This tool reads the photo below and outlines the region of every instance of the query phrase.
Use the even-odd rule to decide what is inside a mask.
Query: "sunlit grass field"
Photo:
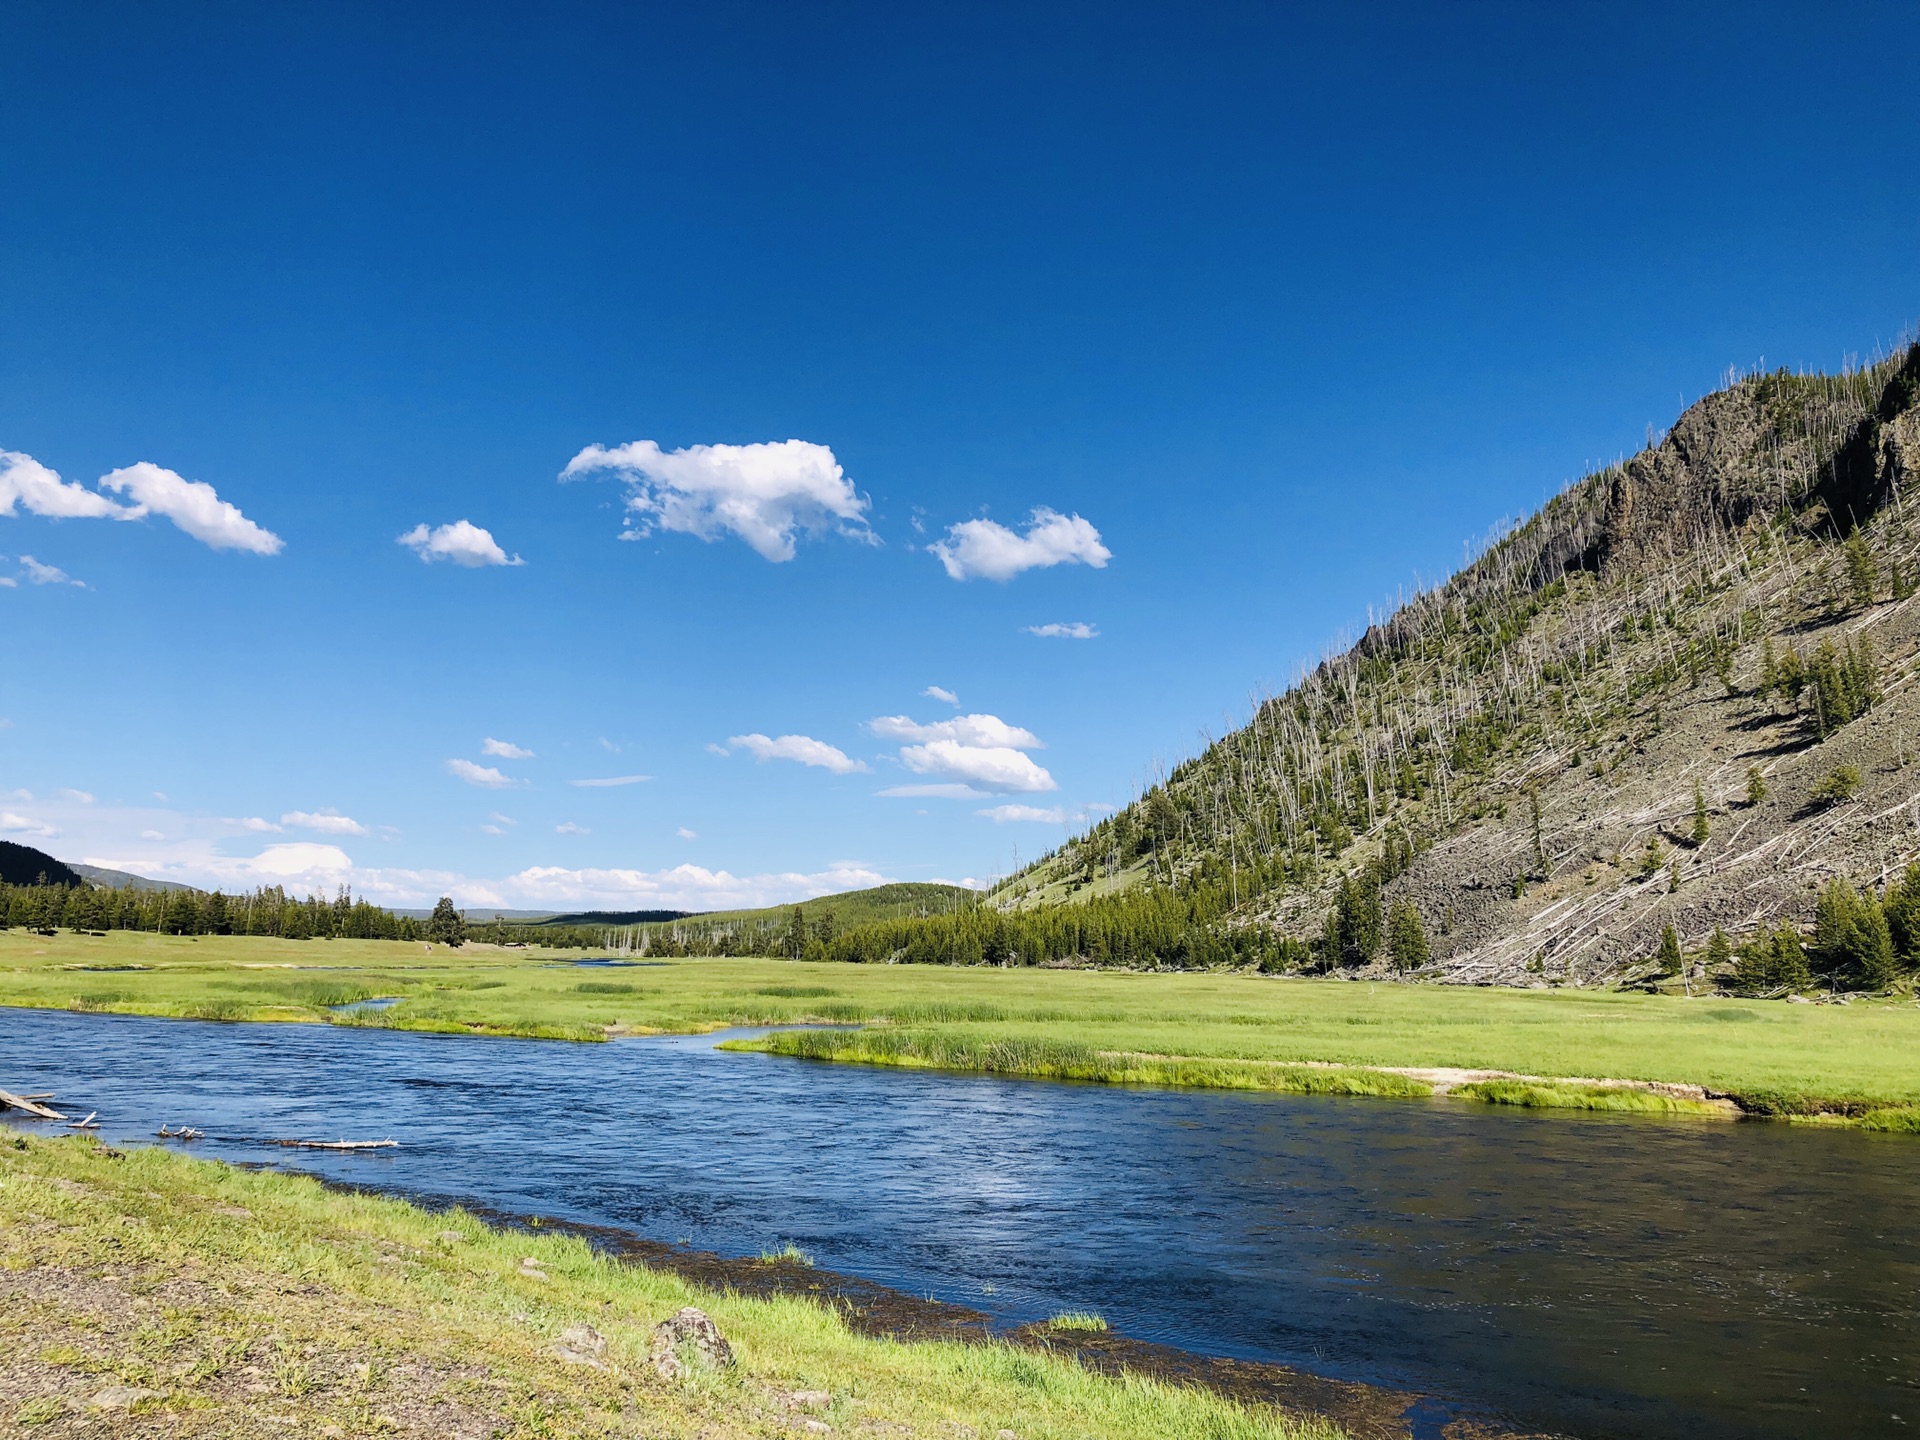
[[[1529,1075],[1677,1082],[1793,1103],[1796,1097],[1887,1103],[1920,1103],[1920,1008],[1910,1000],[1831,1006],[1585,991],[1528,991],[1298,980],[1225,972],[1179,974],[810,964],[773,960],[685,960],[626,967],[579,966],[580,952],[434,946],[375,941],[165,937],[131,932],[52,936],[0,932],[0,1003],[216,1019],[349,1023],[419,1030],[597,1040],[612,1034],[705,1031],[728,1026],[823,1021],[885,1024],[890,1045],[947,1057],[954,1069],[996,1068],[968,1060],[996,1046],[1126,1059],[1109,1078],[1191,1084],[1246,1084],[1244,1066],[1144,1074],[1139,1058],[1500,1069]],[[401,1000],[383,1012],[340,1013],[327,1007],[383,996]],[[849,1052],[881,1043],[877,1035],[844,1045]]]
[[[752,1298],[704,1291],[675,1275],[610,1259],[573,1236],[493,1229],[460,1212],[430,1213],[401,1201],[325,1190],[311,1179],[139,1149],[117,1155],[87,1138],[29,1139],[0,1127],[0,1403],[4,1433],[72,1433],[68,1418],[114,1386],[138,1433],[198,1436],[425,1434],[684,1437],[789,1436],[814,1429],[915,1437],[1014,1434],[1021,1440],[1340,1440],[1333,1426],[1137,1377],[1103,1378],[1070,1359],[1004,1343],[900,1342],[859,1336],[829,1307],[799,1298]],[[652,1327],[689,1303],[708,1311],[735,1350],[736,1366],[675,1382],[659,1379],[647,1362]],[[565,1363],[554,1348],[574,1326],[589,1326],[607,1343],[600,1365]]]

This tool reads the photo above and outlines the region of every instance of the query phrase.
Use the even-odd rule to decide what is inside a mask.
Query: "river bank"
[[[1228,972],[1152,973],[799,963],[767,959],[583,962],[580,954],[470,945],[457,950],[379,941],[290,941],[244,937],[173,937],[131,932],[44,935],[0,932],[0,1005],[198,1019],[342,1025],[385,1030],[598,1042],[629,1035],[696,1034],[734,1026],[829,1024],[867,1026],[857,1037],[780,1041],[811,1057],[1125,1083],[1420,1097],[1441,1088],[1458,1098],[1542,1108],[1631,1109],[1703,1114],[1731,1106],[1743,1114],[1906,1129],[1920,1127],[1920,1008],[1909,997],[1822,1006],[1598,991],[1506,990],[1293,979]],[[1473,1071],[1479,1080],[1453,1087],[1429,1075]]]
[[[117,1418],[121,1434],[363,1435],[388,1430],[455,1436],[778,1435],[840,1431],[901,1435],[1232,1437],[1248,1440],[1339,1440],[1333,1425],[1133,1376],[1100,1375],[1036,1347],[948,1341],[892,1342],[861,1336],[830,1308],[792,1296],[750,1297],[699,1287],[668,1271],[620,1262],[575,1236],[501,1231],[461,1213],[433,1214],[398,1200],[333,1192],[304,1177],[235,1168],[149,1149],[116,1150],[84,1138],[39,1139],[0,1127],[0,1181],[12,1222],[0,1234],[0,1414],[25,1429],[61,1435],[82,1419]],[[740,1357],[736,1368],[666,1382],[647,1363],[653,1326],[689,1303],[710,1312]],[[578,1335],[583,1326],[606,1345],[599,1354]]]

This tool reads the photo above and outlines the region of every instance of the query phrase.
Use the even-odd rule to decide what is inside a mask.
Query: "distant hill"
[[[811,926],[829,912],[840,929],[873,921],[918,917],[949,912],[978,904],[978,893],[959,886],[924,883],[897,883],[810,899],[798,904]],[[760,908],[712,912],[644,911],[593,911],[554,915],[526,923],[547,927],[671,927],[686,922],[702,927],[714,926],[743,929],[787,924],[796,905],[791,904]],[[493,911],[470,908],[468,918],[471,923],[491,918]],[[511,911],[502,916],[512,920]]]
[[[75,862],[69,868],[94,884],[116,890],[127,889],[167,893],[195,888],[180,883],[155,880],[122,871]]]
[[[8,841],[0,841],[0,883],[19,885],[47,884],[78,886],[86,883],[84,877],[73,868],[40,850]]]

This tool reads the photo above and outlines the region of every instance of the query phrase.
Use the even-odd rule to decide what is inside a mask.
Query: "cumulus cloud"
[[[781,872],[742,876],[688,864],[652,872],[623,869],[570,869],[558,867],[531,867],[486,887],[489,891],[527,905],[553,905],[571,908],[671,908],[697,911],[761,907],[890,883],[889,877],[860,862],[846,861],[815,873]]]
[[[1042,638],[1061,638],[1083,640],[1098,638],[1099,632],[1096,627],[1086,622],[1054,622],[1045,624],[1025,627],[1027,633]]]
[[[43,838],[50,838],[60,834],[56,828],[28,817],[12,811],[0,811],[0,833],[22,834]]]
[[[510,788],[519,783],[494,767],[486,767],[465,759],[456,758],[446,761],[448,772],[469,784],[486,788]]]
[[[581,788],[611,788],[649,782],[654,778],[650,775],[636,774],[621,776],[577,779],[569,782],[573,786]]]
[[[572,836],[581,835],[586,835],[591,833],[589,829],[572,822],[565,822],[555,827],[555,834]]]
[[[423,523],[397,538],[397,542],[414,550],[424,562],[447,561],[468,568],[523,565],[524,561],[518,555],[508,556],[488,530],[463,519],[453,523],[431,528]]]
[[[960,703],[957,694],[941,686],[931,685],[921,692],[923,697],[932,698],[957,707]]]
[[[1065,823],[1066,813],[1063,807],[1052,807],[1044,808],[1021,804],[1004,804],[980,810],[974,813],[991,819],[997,824],[1016,822],[1029,822],[1059,824]]]
[[[312,879],[316,877],[336,877],[353,869],[353,861],[337,846],[312,842],[287,842],[268,846],[257,856],[239,862],[235,868],[243,874],[283,883],[288,880]]]
[[[1045,747],[1034,733],[989,714],[970,714],[925,724],[904,716],[883,716],[869,722],[869,728],[880,738],[909,742],[898,751],[901,762],[916,774],[936,776],[966,792],[962,795],[935,787],[894,787],[882,793],[944,796],[950,798],[974,798],[993,793],[1050,791],[1059,788],[1052,775],[1022,752]]]
[[[57,792],[59,798],[75,803],[85,805],[91,805],[95,803],[95,795],[72,787]]]
[[[840,534],[875,542],[865,518],[870,503],[855,491],[829,447],[793,439],[782,442],[698,445],[666,453],[653,441],[638,441],[610,448],[592,444],[578,453],[561,474],[562,481],[601,471],[616,473],[627,486],[627,528],[622,538],[639,539],[657,529],[694,535],[708,542],[732,533],[769,561],[784,562],[794,558],[796,531],[837,530]]]
[[[369,833],[365,827],[351,818],[332,810],[327,810],[320,812],[289,812],[280,817],[281,826],[310,830],[325,834],[364,836]]]
[[[267,820],[262,817],[244,817],[233,822],[245,831],[260,833],[279,833],[282,827]]]
[[[35,585],[62,584],[85,588],[85,583],[71,578],[67,573],[55,566],[41,563],[31,556],[22,554],[19,558],[28,580]]]
[[[675,832],[678,837],[689,841],[698,839],[697,832],[687,827],[680,827]]]
[[[943,776],[993,792],[1031,793],[1056,790],[1059,786],[1050,773],[1021,751],[1010,747],[969,745],[949,740],[939,740],[901,748],[900,759],[914,773]]]
[[[810,737],[791,734],[773,738],[757,733],[729,737],[728,746],[746,751],[761,763],[777,759],[793,761],[806,766],[822,768],[835,774],[868,773],[870,768],[863,762],[853,759],[836,747]]]
[[[510,742],[488,737],[483,742],[483,753],[488,756],[512,760],[527,760],[535,758],[535,753]]]
[[[974,519],[949,526],[946,537],[928,547],[955,581],[981,577],[1003,582],[1029,569],[1050,567],[1062,564],[1085,564],[1093,568],[1104,568],[1112,556],[1095,527],[1077,514],[1066,517],[1044,506],[1033,510],[1024,535],[988,519]]]
[[[29,513],[49,518],[135,518],[132,512],[75,482],[63,482],[57,473],[26,454],[0,450],[0,515],[13,515],[17,504]]]
[[[185,533],[215,549],[233,549],[268,556],[281,552],[284,540],[247,519],[238,508],[220,499],[211,484],[188,480],[173,471],[145,461],[114,470],[99,480],[100,487],[127,495],[134,502],[124,518],[140,518],[152,513],[165,517]]]
[[[1004,722],[999,717],[987,714],[970,714],[923,725],[905,716],[879,717],[870,722],[869,728],[880,738],[920,742],[943,740],[974,747],[1003,747],[1021,750],[1045,748],[1043,743],[1030,731]]]

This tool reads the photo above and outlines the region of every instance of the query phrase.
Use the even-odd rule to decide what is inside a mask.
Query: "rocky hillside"
[[[1487,982],[1604,983],[1645,961],[1670,923],[1687,946],[1701,945],[1717,924],[1734,935],[1811,919],[1815,888],[1833,876],[1877,882],[1920,852],[1920,689],[1913,684],[1920,637],[1920,550],[1908,508],[1920,467],[1920,344],[1879,363],[1837,375],[1758,374],[1735,380],[1687,410],[1657,445],[1571,486],[1443,585],[1419,595],[1119,813],[1005,884],[996,898],[1013,907],[1069,903],[1147,885],[1226,892],[1230,923],[1268,923],[1305,942],[1320,935],[1343,876],[1379,883],[1387,908],[1410,901],[1432,942],[1435,977]]]

